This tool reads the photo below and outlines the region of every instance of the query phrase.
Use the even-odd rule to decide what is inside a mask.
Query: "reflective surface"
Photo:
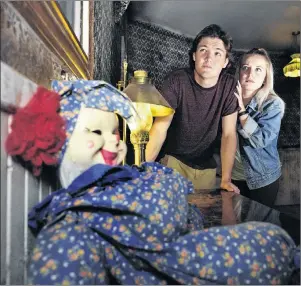
[[[222,191],[219,189],[214,190],[196,190],[195,193],[188,196],[188,201],[196,205],[200,209],[204,216],[205,222],[205,227],[236,224],[251,221],[255,221],[268,222],[280,226],[289,233],[298,246],[300,243],[300,218],[263,205],[244,196],[233,193]]]

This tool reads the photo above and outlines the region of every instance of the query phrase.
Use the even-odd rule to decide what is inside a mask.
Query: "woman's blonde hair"
[[[272,98],[276,98],[280,101],[282,113],[282,117],[284,114],[285,104],[284,102],[277,94],[274,90],[274,74],[272,62],[266,50],[262,48],[253,48],[242,56],[236,70],[236,78],[239,79],[240,70],[245,59],[247,57],[251,55],[260,55],[264,57],[266,61],[267,65],[267,70],[265,80],[263,85],[258,91],[255,95],[259,110],[263,111],[262,110],[262,106],[265,101]]]

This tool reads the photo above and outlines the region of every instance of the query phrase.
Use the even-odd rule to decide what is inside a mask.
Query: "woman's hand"
[[[243,102],[242,93],[242,88],[240,82],[238,81],[236,88],[237,92],[234,92],[234,94],[238,100],[239,105],[240,109],[239,112],[244,111],[245,111],[245,107]]]

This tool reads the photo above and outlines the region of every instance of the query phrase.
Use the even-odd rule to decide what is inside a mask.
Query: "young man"
[[[233,76],[221,72],[229,64],[229,57],[232,47],[232,38],[217,25],[210,25],[203,29],[195,38],[190,53],[191,68],[181,69],[172,72],[164,81],[162,93],[165,98],[175,110],[175,114],[164,118],[156,118],[150,133],[150,139],[146,149],[146,161],[155,161],[164,143],[163,151],[168,157],[167,166],[176,169],[185,177],[193,182],[195,189],[210,189],[215,188],[216,180],[216,164],[213,155],[219,129],[222,129],[221,148],[221,161],[222,169],[221,188],[231,191],[239,192],[238,188],[231,183],[231,175],[236,147],[236,126],[238,103],[234,94],[237,83]]]

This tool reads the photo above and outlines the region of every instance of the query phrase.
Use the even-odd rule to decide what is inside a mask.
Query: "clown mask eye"
[[[92,130],[92,132],[98,135],[102,135],[102,134],[101,130],[97,129],[98,130]]]
[[[94,133],[98,135],[102,135],[102,131],[98,129],[92,130],[88,129],[90,128],[85,128],[85,131]]]

